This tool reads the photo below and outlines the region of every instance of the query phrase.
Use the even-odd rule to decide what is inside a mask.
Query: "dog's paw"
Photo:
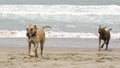
[[[33,57],[37,57],[36,58],[40,56],[36,55]]]
[[[101,51],[101,49],[97,50],[100,51]]]
[[[31,56],[32,58],[35,54],[33,51],[31,54]]]
[[[29,59],[32,57],[30,55],[26,57]]]
[[[107,48],[103,50],[109,50]]]

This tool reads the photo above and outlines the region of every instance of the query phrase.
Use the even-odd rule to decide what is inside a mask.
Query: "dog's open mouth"
[[[29,40],[30,36],[29,33],[26,34],[26,35],[28,38]]]
[[[30,32],[32,33],[27,33],[26,37],[27,36],[30,40],[30,37],[34,37],[36,34],[36,32]]]

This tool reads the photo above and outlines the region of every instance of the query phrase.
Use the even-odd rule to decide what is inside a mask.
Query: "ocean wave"
[[[86,33],[82,32],[84,33],[74,32],[58,32],[52,31],[48,31],[44,33],[46,33],[46,38],[80,38],[93,39],[97,39],[98,38],[98,34],[96,33]],[[19,31],[17,30],[11,30],[13,31],[7,30],[0,30],[0,38],[26,38],[26,31],[24,30]],[[111,38],[114,39],[120,39],[120,33],[111,33]]]
[[[118,5],[0,5],[0,15],[5,16],[14,15],[23,16],[30,15],[28,16],[33,15],[38,15],[36,16],[45,15],[79,15],[77,16],[84,15],[120,15],[120,6]]]
[[[0,38],[25,38],[26,36],[26,31],[22,30],[23,31],[13,30],[12,31],[6,30],[0,30]]]

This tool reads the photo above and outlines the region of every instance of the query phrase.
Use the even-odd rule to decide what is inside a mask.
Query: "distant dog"
[[[44,29],[47,28],[52,28],[49,26],[45,26],[41,28],[37,28],[37,26],[32,24],[28,24],[30,25],[27,25],[26,30],[27,30],[27,34],[26,35],[28,38],[28,55],[30,58],[31,44],[34,44],[34,50],[33,48],[34,56],[37,57],[38,56],[37,53],[38,44],[40,43],[41,51],[41,57],[43,53],[44,44],[45,40],[45,34]]]
[[[108,46],[110,38],[110,30],[111,30],[113,29],[105,30],[106,27],[104,27],[102,28],[100,24],[98,31],[99,35],[99,51],[100,51],[102,47],[103,49],[104,44],[106,44],[106,49],[105,50],[109,49],[108,48]],[[101,47],[101,40],[105,41],[104,42]]]

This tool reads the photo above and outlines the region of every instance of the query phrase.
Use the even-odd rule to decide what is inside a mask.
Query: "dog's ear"
[[[107,26],[103,27],[103,29],[107,28],[105,27]]]
[[[99,25],[99,29],[101,29],[101,25]]]
[[[37,27],[38,26],[34,25],[34,28],[37,29]]]

